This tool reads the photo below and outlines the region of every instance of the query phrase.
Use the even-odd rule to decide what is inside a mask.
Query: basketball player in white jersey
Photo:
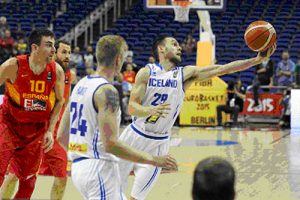
[[[154,43],[152,50],[155,57],[159,62],[159,64],[148,64],[138,72],[135,81],[136,81],[131,93],[128,111],[130,115],[134,116],[133,121],[123,132],[120,137],[120,140],[140,150],[148,152],[153,155],[159,156],[168,154],[171,129],[180,111],[183,102],[185,89],[190,85],[193,79],[203,80],[229,73],[244,70],[260,63],[266,58],[271,56],[275,50],[275,46],[271,48],[263,55],[260,53],[254,58],[246,60],[235,61],[225,65],[215,65],[201,68],[193,66],[178,67],[178,65],[181,61],[181,48],[175,38],[167,36],[159,37]],[[153,166],[141,164],[136,164],[122,159],[119,163],[123,192],[126,188],[128,176],[133,169],[135,178],[131,194],[131,200],[137,199],[140,200],[144,199],[155,183],[162,168]],[[153,113],[154,106],[156,113]]]
[[[168,156],[159,157],[138,151],[118,141],[118,135],[120,120],[120,113],[118,92],[111,83],[114,77],[120,70],[126,56],[127,45],[124,39],[120,36],[108,35],[99,39],[96,49],[96,54],[98,67],[94,75],[87,76],[80,80],[75,87],[70,98],[70,103],[63,117],[62,125],[59,129],[58,136],[60,141],[62,133],[69,121],[70,127],[70,134],[68,154],[70,158],[73,162],[71,172],[73,183],[78,190],[85,199],[94,199],[113,200],[122,199],[121,185],[117,161],[117,157],[136,162],[173,169],[177,169],[176,161],[172,157]]]

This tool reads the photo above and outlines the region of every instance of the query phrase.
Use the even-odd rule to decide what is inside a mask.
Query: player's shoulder
[[[59,63],[55,62],[56,68],[56,72],[60,73],[64,73],[64,71],[62,67]]]
[[[99,108],[104,106],[106,102],[114,102],[114,105],[119,105],[119,95],[118,91],[113,85],[109,84],[104,84],[97,88],[94,94],[93,100],[94,100],[96,107],[97,111],[98,109]]]
[[[148,79],[150,75],[151,70],[150,69],[150,68],[146,66],[142,68],[141,68],[138,72],[135,79],[137,82],[144,81],[148,81]]]
[[[0,65],[3,71],[10,73],[14,73],[17,72],[19,66],[18,61],[19,60],[15,57],[11,57],[13,58],[10,58],[4,62],[4,63]]]
[[[0,66],[4,67],[3,66],[15,67],[18,67],[18,59],[16,57],[12,57],[8,59]]]
[[[101,85],[96,89],[95,94],[97,96],[103,98],[105,97],[105,94],[110,93],[118,94],[118,90],[111,84],[109,83],[105,83]]]

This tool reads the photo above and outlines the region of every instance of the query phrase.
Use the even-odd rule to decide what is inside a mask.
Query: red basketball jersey
[[[18,70],[17,77],[14,83],[9,82],[11,81],[6,81],[5,86],[5,94],[3,102],[3,108],[9,112],[17,121],[22,122],[41,122],[48,121],[50,118],[51,112],[55,104],[56,98],[55,99],[54,87],[56,79],[56,63],[54,62],[47,64],[46,69],[39,75],[35,75],[32,71],[29,66],[29,55],[22,55],[16,57],[18,62]]]
[[[64,91],[64,96],[65,102],[68,102],[70,90],[71,88],[71,71],[69,70],[65,72],[65,82],[64,80],[65,84]]]

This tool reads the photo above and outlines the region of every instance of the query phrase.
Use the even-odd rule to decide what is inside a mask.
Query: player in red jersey
[[[57,122],[54,134],[54,139],[55,139],[53,148],[49,152],[45,153],[43,159],[42,164],[39,171],[39,174],[44,175],[49,175],[55,177],[51,192],[51,199],[62,199],[66,185],[67,181],[67,165],[68,161],[66,152],[56,140],[58,127],[65,107],[67,104],[70,94],[71,87],[71,83],[74,81],[76,76],[74,72],[69,69],[70,56],[71,52],[71,48],[70,44],[65,41],[58,41],[55,45],[57,50],[56,55],[56,60],[63,68],[65,75],[65,82],[64,95],[65,103],[62,110],[60,114],[59,121]]]
[[[48,30],[43,29],[32,31],[29,37],[29,46],[31,51],[30,55],[23,55],[11,58],[4,62],[0,68],[0,84],[5,83],[6,90],[4,96],[3,103],[0,108],[0,185],[2,185],[9,163],[11,168],[19,179],[19,187],[15,198],[22,199],[29,199],[33,192],[36,179],[36,174],[40,165],[43,151],[48,152],[53,146],[54,142],[53,135],[60,112],[64,102],[63,96],[64,86],[64,72],[60,65],[53,61],[53,57],[55,53],[54,41],[54,33]]]
[[[66,170],[68,162],[66,152],[58,143],[56,139],[58,127],[65,107],[67,104],[70,94],[71,84],[76,78],[75,72],[69,69],[70,57],[71,51],[71,47],[69,43],[65,41],[56,41],[55,44],[56,52],[55,61],[60,64],[63,68],[64,72],[64,96],[65,102],[60,113],[60,116],[55,128],[54,135],[54,144],[52,149],[46,153],[43,154],[42,163],[39,170],[39,175],[47,175],[55,177],[51,192],[51,199],[62,199],[66,185],[67,181],[67,175]],[[11,198],[14,191],[15,186],[18,180],[12,169],[10,169],[10,173],[5,180],[1,190],[0,198],[9,199]]]

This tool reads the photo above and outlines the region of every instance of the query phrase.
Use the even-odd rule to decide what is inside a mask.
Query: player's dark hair
[[[65,40],[58,40],[56,41],[54,47],[55,45],[56,51],[58,51],[56,50],[60,47],[59,46],[61,43],[66,45],[70,46],[70,43]]]
[[[158,61],[159,61],[158,50],[158,46],[163,44],[164,43],[166,38],[171,37],[167,35],[160,35],[162,36],[158,36],[153,43],[152,48],[152,54],[154,58]]]
[[[53,32],[47,29],[37,29],[33,30],[30,34],[28,38],[28,45],[30,49],[31,52],[31,45],[34,44],[38,45],[38,47],[41,43],[42,38],[43,36],[46,37],[50,36],[51,38],[55,38],[55,36]]]
[[[235,183],[235,174],[234,169],[229,162],[221,158],[215,157],[211,157],[201,161],[197,166],[194,172],[194,176],[192,192],[193,200],[233,200],[235,196],[235,191],[234,187]]]

